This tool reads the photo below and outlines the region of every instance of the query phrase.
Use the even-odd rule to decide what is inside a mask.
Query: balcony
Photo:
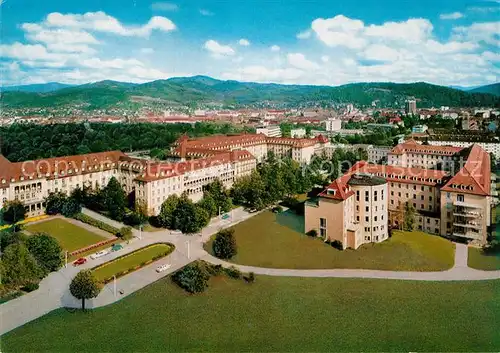
[[[482,209],[482,207],[480,205],[472,204],[461,201],[454,201],[453,204],[454,206],[459,207],[477,209]]]
[[[478,222],[464,222],[456,221],[452,224],[456,227],[466,228],[482,230],[482,224]]]
[[[477,233],[468,231],[460,231],[454,230],[453,232],[453,236],[476,240],[482,240],[482,236],[481,233]]]

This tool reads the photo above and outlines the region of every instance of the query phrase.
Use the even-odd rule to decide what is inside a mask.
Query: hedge
[[[117,237],[127,239],[131,237],[132,233],[131,227],[126,226],[119,229],[101,221],[95,219],[82,213],[77,213],[73,218],[82,222],[90,225],[110,233]]]

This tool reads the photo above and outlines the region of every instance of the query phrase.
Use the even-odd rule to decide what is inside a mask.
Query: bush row
[[[82,213],[77,213],[73,218],[82,222],[90,225],[110,233],[118,237],[126,240],[132,238],[132,227],[125,226],[119,229],[101,221],[95,219]]]
[[[190,293],[199,293],[204,291],[208,286],[208,282],[211,276],[227,275],[229,278],[238,279],[243,278],[246,282],[251,283],[255,281],[255,276],[253,272],[251,272],[245,277],[240,270],[233,266],[226,268],[221,265],[215,265],[199,260],[189,264],[176,272],[175,272],[172,277],[173,282],[183,289]]]

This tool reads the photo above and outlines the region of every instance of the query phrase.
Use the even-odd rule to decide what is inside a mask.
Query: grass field
[[[500,270],[500,254],[484,255],[481,249],[475,248],[468,248],[468,266],[475,269],[491,271],[496,270]]]
[[[56,238],[59,243],[64,250],[71,252],[99,242],[105,240],[106,238],[82,228],[60,218],[57,218],[26,226],[26,230],[32,233],[43,232],[47,233]]]
[[[101,265],[93,271],[98,280],[102,281],[103,280],[121,272],[138,266],[164,253],[173,251],[174,247],[168,244],[156,244],[140,249],[132,253]]]
[[[88,312],[57,310],[2,337],[2,352],[89,352],[123,352],[127,351],[158,352],[239,352],[243,351],[268,352],[397,351],[498,351],[500,347],[500,336],[498,329],[500,281],[458,282],[427,282],[359,279],[297,278],[257,276],[253,284],[221,277],[211,279],[209,289],[201,295],[188,295],[166,278],[112,305]]]
[[[234,227],[236,240],[238,247],[238,254],[233,258],[232,262],[240,264],[272,268],[309,269],[338,268],[356,268],[390,270],[433,271],[450,269],[454,263],[454,244],[442,238],[417,231],[413,232],[395,232],[390,240],[377,244],[367,244],[355,250],[338,251],[318,238],[311,238],[303,234],[303,223],[302,218],[287,212],[277,215],[270,212],[265,212],[238,224]],[[205,243],[205,249],[211,253],[212,242]]]

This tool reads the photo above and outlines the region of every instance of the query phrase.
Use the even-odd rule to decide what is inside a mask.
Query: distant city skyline
[[[220,79],[231,79],[243,81],[328,85],[377,81],[409,82],[422,81],[443,85],[477,86],[498,82],[500,75],[500,20],[500,0],[450,0],[436,1],[426,0],[401,2],[396,0],[300,1],[275,2],[262,0],[246,1],[143,1],[91,0],[76,3],[58,0],[30,1],[0,1],[2,16],[2,43],[0,47],[0,68],[3,85],[19,85],[50,82],[78,84],[109,79],[119,81],[138,83],[179,76],[205,75]]]

